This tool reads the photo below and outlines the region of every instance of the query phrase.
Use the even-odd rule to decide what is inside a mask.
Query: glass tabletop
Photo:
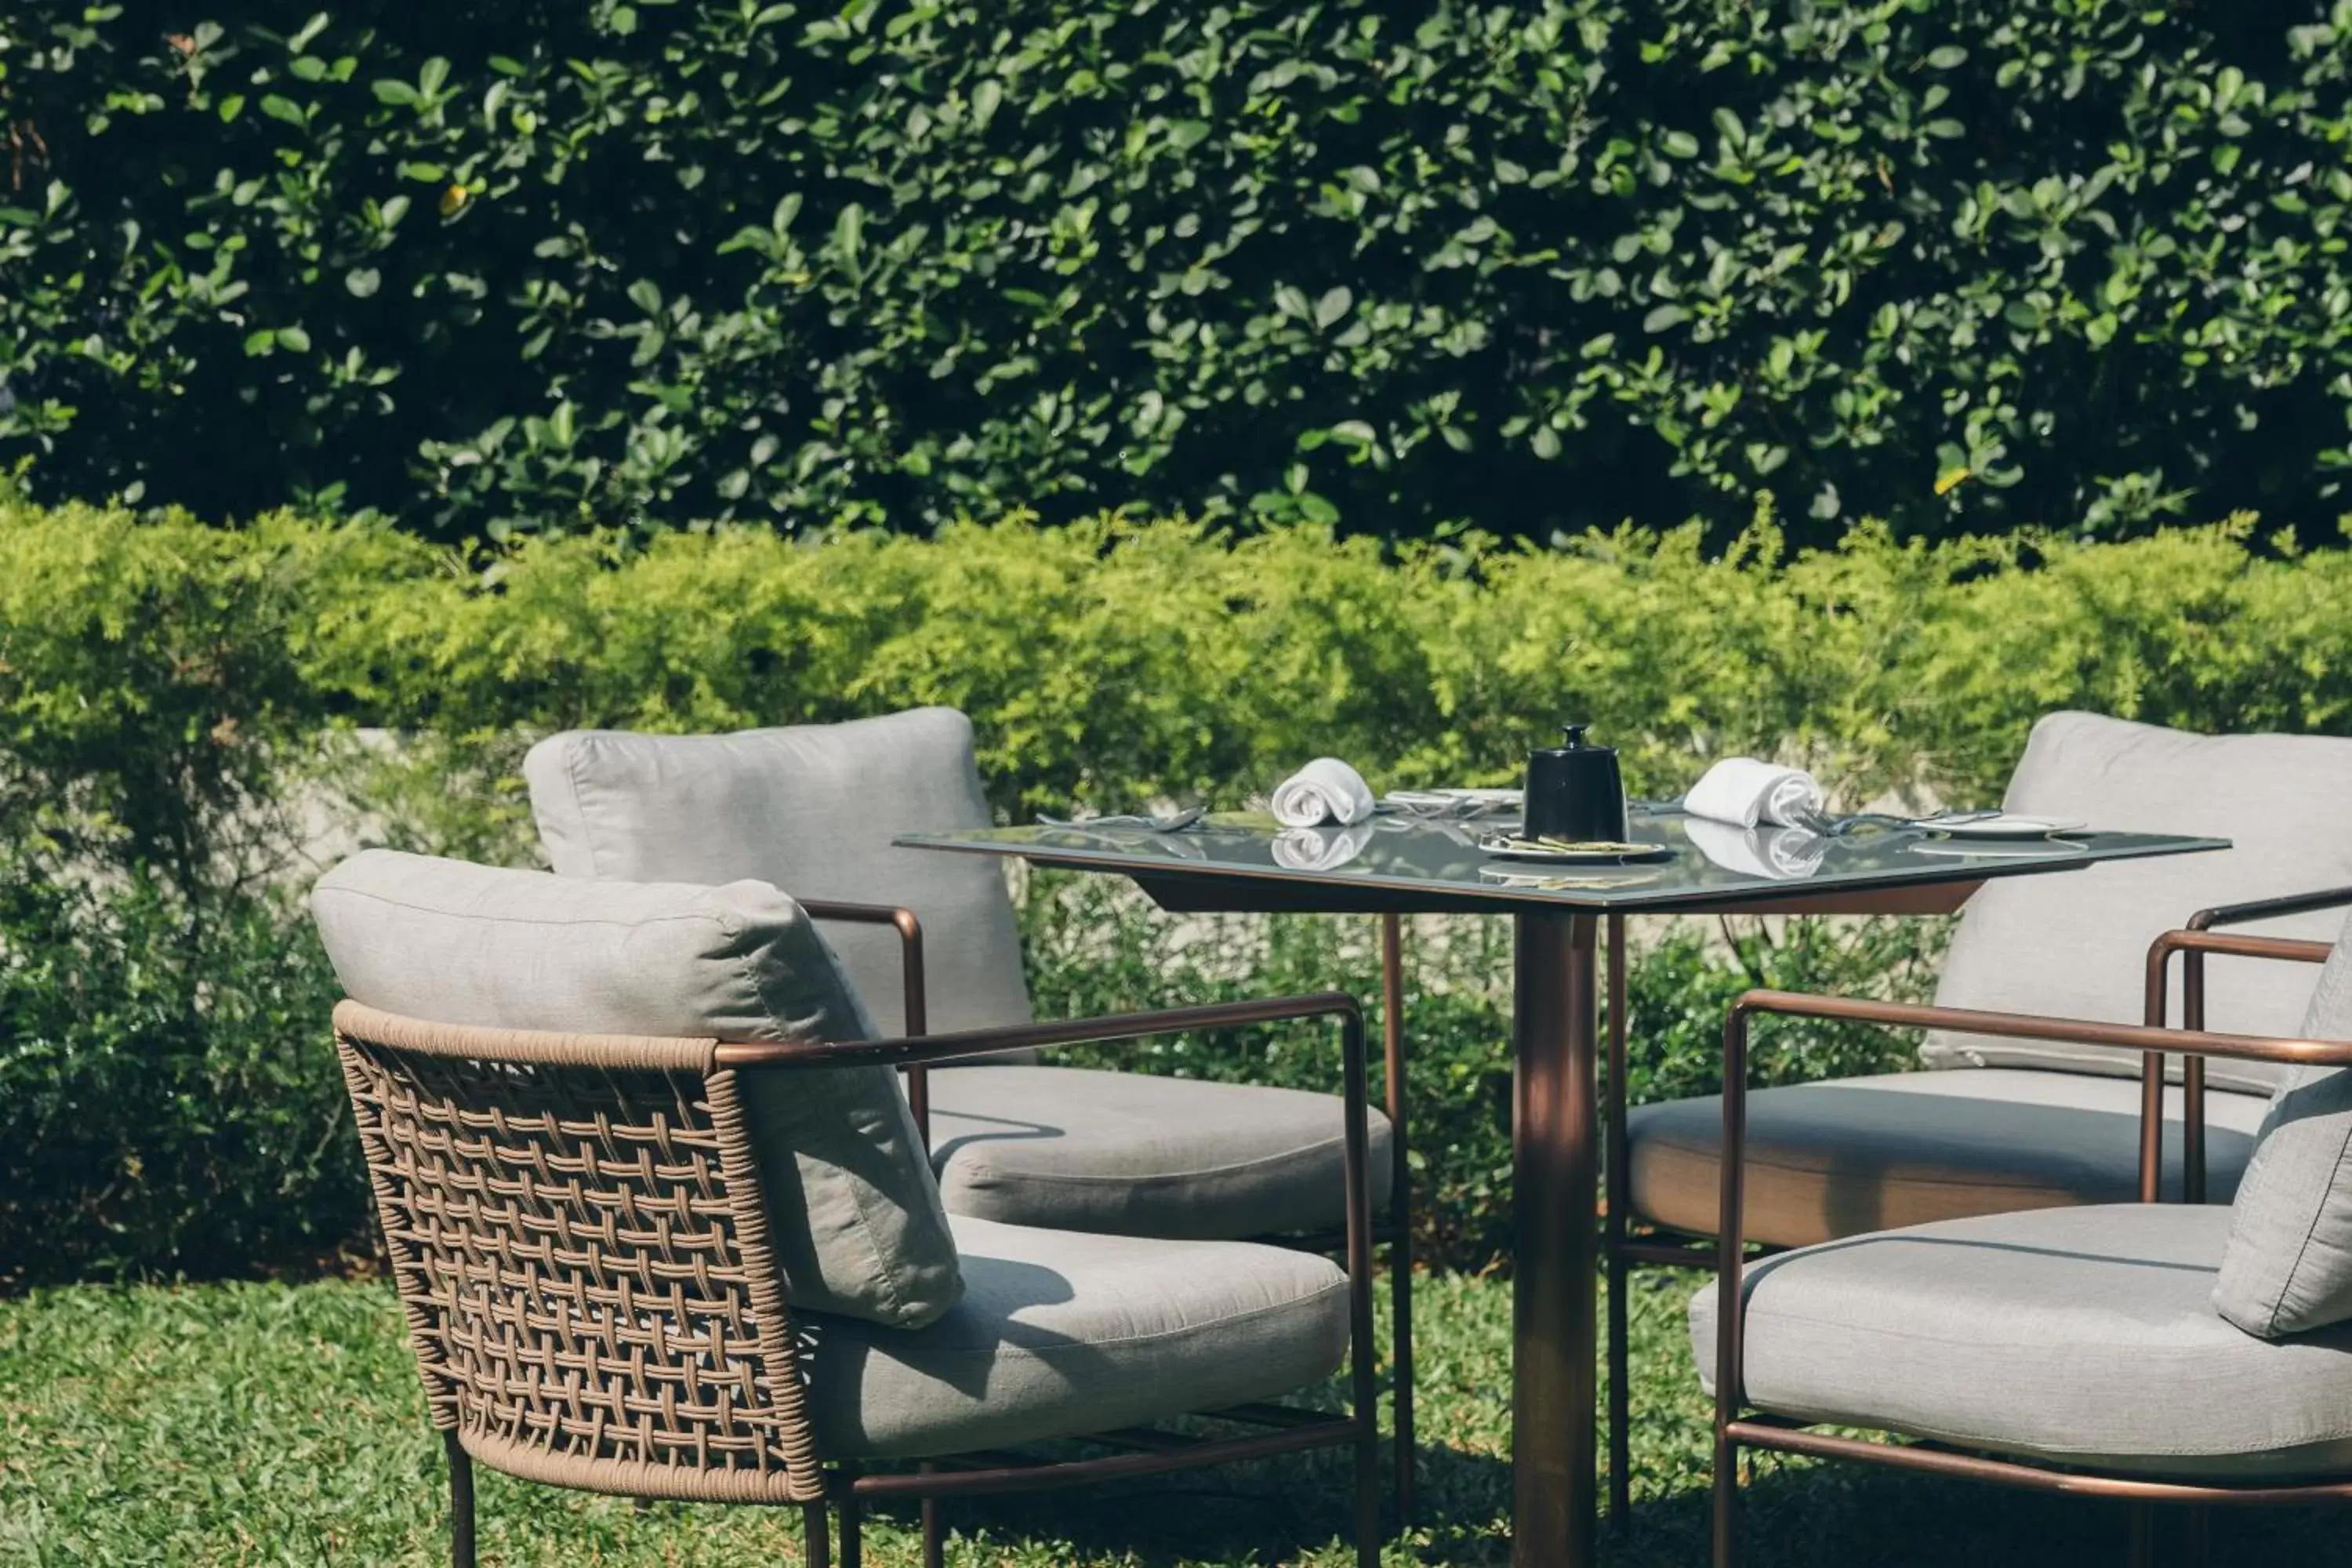
[[[1128,874],[1148,884],[1172,879],[1250,880],[1426,898],[1434,905],[1549,903],[1612,910],[1724,908],[1828,891],[1923,887],[2070,869],[2102,861],[2229,848],[2229,840],[2113,831],[2087,831],[2021,840],[1972,839],[1920,828],[1873,829],[1834,838],[1769,826],[1749,830],[1666,811],[1634,813],[1629,839],[1655,847],[1653,858],[1622,863],[1559,863],[1507,858],[1482,849],[1481,839],[1517,826],[1507,818],[1454,821],[1385,812],[1357,826],[1284,829],[1265,816],[1241,813],[1212,815],[1178,832],[1160,832],[1142,826],[1038,826],[898,836],[902,847],[1023,857],[1035,863]]]

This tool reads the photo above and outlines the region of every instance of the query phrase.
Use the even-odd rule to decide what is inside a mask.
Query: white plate
[[[1906,846],[1909,852],[1918,855],[1991,860],[2028,860],[2053,858],[2078,851],[2081,847],[2063,839],[2044,837],[2030,840],[1988,840],[1970,843],[1947,840],[1916,842]]]
[[[1608,847],[1558,849],[1516,841],[1504,835],[1490,835],[1479,840],[1479,850],[1492,858],[1540,864],[1607,866],[1652,862],[1672,858],[1672,847],[1662,843],[1631,842]]]
[[[1658,881],[1660,873],[1633,867],[1599,868],[1582,874],[1568,872],[1547,873],[1538,869],[1492,865],[1480,868],[1481,879],[1501,887],[1549,891],[1592,890],[1616,890]],[[1614,875],[1595,874],[1601,870],[1614,870]]]
[[[2017,814],[2007,814],[1974,821],[1939,821],[1931,819],[1916,823],[1916,826],[1954,838],[2011,839],[2039,838],[2083,829],[2087,826],[2083,820],[2048,817]]]

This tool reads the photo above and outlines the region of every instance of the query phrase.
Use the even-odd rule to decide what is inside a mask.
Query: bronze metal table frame
[[[2076,871],[2094,860],[1996,868],[1955,864],[1948,877],[1843,882],[1806,892],[1796,883],[1764,883],[1705,897],[1610,908],[1433,886],[1423,889],[1227,870],[1207,865],[1144,868],[1055,853],[1053,847],[1008,841],[949,843],[913,836],[907,847],[1016,856],[1038,866],[1127,876],[1160,906],[1173,912],[1450,913],[1511,914],[1515,923],[1513,1157],[1514,1175],[1513,1568],[1587,1568],[1596,1561],[1600,1497],[1597,1468],[1598,1300],[1603,1239],[1598,1218],[1604,1120],[1611,1177],[1622,1176],[1624,1042],[1624,921],[1629,914],[1941,915],[1956,912],[1989,877]],[[1612,965],[1607,1047],[1612,1067],[1610,1105],[1600,1104],[1599,938],[1605,922]],[[1621,1297],[1613,1295],[1609,1332],[1621,1344],[1626,1332]],[[1612,1454],[1612,1494],[1622,1508],[1625,1456]],[[1611,1215],[1609,1241],[1619,1243],[1622,1215]],[[2178,848],[2222,847],[2219,842],[2181,840]]]

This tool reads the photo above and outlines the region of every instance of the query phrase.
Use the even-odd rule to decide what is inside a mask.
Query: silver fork
[[[1913,817],[1877,813],[1861,813],[1832,819],[1811,814],[1796,825],[1825,837],[1839,837],[1863,826],[1930,829],[1994,819],[2003,814],[1996,808],[1964,811],[1942,810],[1926,816]]]
[[[1037,825],[1065,829],[1137,828],[1163,833],[1178,832],[1193,826],[1206,815],[1206,806],[1196,806],[1167,814],[1119,814],[1097,816],[1081,820],[1065,819],[1040,813],[1035,819]]]

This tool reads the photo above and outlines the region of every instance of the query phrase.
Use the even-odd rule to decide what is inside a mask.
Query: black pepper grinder
[[[1524,836],[1532,838],[1551,838],[1575,842],[1623,842],[1628,833],[1627,811],[1618,756],[1614,749],[1587,745],[1584,740],[1587,723],[1564,725],[1565,747],[1536,750],[1529,754],[1524,797]]]

